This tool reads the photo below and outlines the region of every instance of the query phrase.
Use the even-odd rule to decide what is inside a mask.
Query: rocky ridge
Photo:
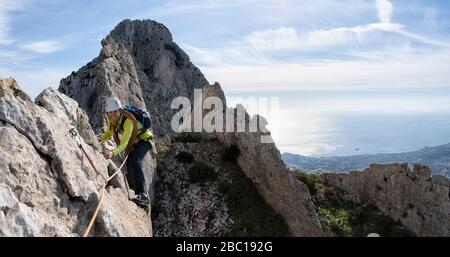
[[[362,202],[370,204],[377,207],[381,211],[394,219],[399,221],[406,227],[419,236],[450,236],[450,181],[444,176],[431,176],[431,171],[429,167],[415,163],[413,172],[410,171],[407,163],[399,164],[393,163],[391,164],[373,164],[368,168],[362,172],[340,173],[325,173],[320,175],[321,180],[326,184],[336,187],[342,190],[347,194],[347,198],[352,201],[358,203]]]

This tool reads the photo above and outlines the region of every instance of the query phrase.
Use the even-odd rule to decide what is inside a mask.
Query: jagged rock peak
[[[117,42],[130,49],[134,46],[140,46],[146,43],[154,42],[153,39],[157,41],[166,42],[164,43],[172,42],[172,36],[169,30],[162,24],[152,20],[134,20],[126,19],[121,22],[110,32],[109,36]],[[140,43],[140,45],[133,45],[136,43]]]
[[[182,96],[193,98],[193,89],[207,87],[209,83],[199,69],[192,64],[188,56],[177,44],[172,41],[172,36],[166,27],[159,23],[148,20],[123,20],[102,42],[102,48],[98,57],[66,78],[61,80],[59,91],[78,101],[81,107],[87,112],[91,119],[91,124],[95,131],[105,126],[105,121],[103,113],[103,102],[105,98],[113,96],[118,97],[125,104],[133,104],[146,107],[155,118],[155,133],[162,137],[172,134],[168,125],[174,112],[171,108],[171,102],[175,97]]]

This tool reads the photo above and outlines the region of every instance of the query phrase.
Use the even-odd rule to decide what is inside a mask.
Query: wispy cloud
[[[63,44],[55,40],[49,40],[47,41],[41,41],[35,42],[19,45],[19,48],[28,51],[36,53],[45,54],[59,51],[63,49],[64,48]]]
[[[201,67],[210,81],[220,81],[227,92],[256,92],[267,91],[271,92],[317,90],[339,90],[343,91],[372,90],[387,88],[395,88],[404,89],[448,86],[450,82],[448,71],[450,64],[450,52],[430,53],[421,53],[413,52],[409,54],[401,54],[402,49],[396,49],[394,55],[380,55],[380,59],[372,60],[346,60],[310,61],[306,63],[276,63],[265,65],[228,65],[212,67]]]
[[[379,22],[347,27],[317,30],[301,33],[291,26],[252,32],[237,41],[233,41],[221,48],[200,48],[189,45],[185,46],[194,61],[200,66],[210,80],[221,81],[225,88],[233,92],[260,90],[270,91],[285,90],[346,90],[373,89],[387,87],[408,88],[433,86],[442,87],[450,84],[447,68],[450,64],[450,47],[449,43],[408,32],[405,25],[392,22],[395,7],[387,0],[374,1]],[[417,42],[432,47],[425,51],[411,46],[410,41]],[[388,44],[384,43],[389,35],[396,36],[396,40]],[[376,36],[381,32],[384,40],[372,41],[372,36]],[[362,45],[361,50],[352,46]]]
[[[11,1],[9,0],[0,0],[0,45],[5,45],[13,43],[14,41],[9,34],[11,29],[11,23],[12,17],[11,12],[19,10],[24,7],[24,1],[20,0]]]
[[[11,66],[19,67],[23,67],[25,63],[31,59],[32,59],[32,57],[28,55],[19,52],[15,50],[1,50],[0,48],[0,69],[2,66],[7,67],[13,67]]]
[[[378,16],[382,24],[383,23],[390,23],[392,18],[393,12],[393,6],[391,2],[387,0],[376,0],[376,4],[378,11]]]
[[[61,42],[54,40],[46,40],[20,44],[11,34],[12,27],[15,20],[13,13],[19,11],[23,11],[27,8],[32,8],[32,6],[28,0],[16,0],[12,1],[6,0],[0,0],[0,46],[9,46],[9,48],[2,50],[2,55],[11,57],[13,60],[26,59],[25,54],[21,54],[19,50],[23,50],[34,53],[38,53],[43,54],[55,52],[60,50],[64,48]],[[16,48],[16,51],[11,49]]]
[[[373,24],[363,25],[352,27],[344,27],[325,30],[316,30],[300,35],[295,28],[289,27],[282,27],[278,29],[272,29],[253,32],[243,38],[239,45],[243,43],[248,45],[258,50],[273,50],[300,49],[305,50],[327,46],[340,45],[355,41],[361,40],[366,32],[381,31],[387,32],[400,31],[404,26],[400,24],[388,23],[371,23]]]
[[[412,33],[405,30],[406,26],[402,24],[392,23],[392,19],[394,10],[392,3],[386,0],[376,0],[376,4],[379,21],[378,23],[371,23],[363,25],[359,25],[352,27],[341,27],[329,29],[317,29],[300,35],[294,27],[283,27],[276,29],[271,29],[253,32],[243,38],[241,43],[240,41],[234,45],[240,45],[244,44],[256,50],[291,50],[300,49],[304,50],[326,46],[342,45],[344,44],[361,41],[367,33],[379,31],[382,32],[393,32],[424,44],[443,47],[449,47],[450,43],[441,41]]]
[[[377,31],[386,32],[395,32],[400,33],[405,26],[401,24],[391,23],[393,7],[387,0],[377,1],[377,8],[380,19],[380,23],[373,23],[351,27],[343,27],[328,29],[317,29],[303,33],[299,33],[294,27],[282,27],[275,29],[270,29],[259,31],[253,31],[238,41],[232,42],[227,46],[220,50],[214,49],[215,50],[202,49],[189,45],[184,46],[199,58],[200,63],[206,66],[218,66],[221,62],[229,65],[231,60],[236,64],[248,63],[259,64],[269,62],[267,55],[273,52],[288,51],[311,51],[332,46],[346,45],[350,43],[363,41],[368,33]]]
[[[203,2],[199,1],[176,1],[170,1],[164,4],[159,6],[153,7],[138,14],[135,18],[152,17],[160,17],[166,15],[177,14],[182,13],[203,11],[212,10],[222,10],[232,8],[237,8],[263,2],[267,2],[263,0],[219,0]]]
[[[436,39],[431,38],[413,33],[403,30],[399,30],[394,32],[414,40],[421,43],[428,45],[435,46],[439,47],[450,48],[450,42],[443,41]]]

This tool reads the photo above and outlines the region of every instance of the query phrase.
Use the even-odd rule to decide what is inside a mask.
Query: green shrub
[[[327,199],[336,199],[337,197],[337,193],[336,188],[329,186],[325,186],[323,191],[324,195]]]
[[[271,208],[259,194],[255,186],[250,179],[248,179],[242,170],[233,170],[231,174],[232,179],[232,183],[221,182],[218,186],[218,191],[224,194],[232,217],[236,223],[228,236],[289,236],[288,227],[281,216]]]
[[[178,153],[175,157],[179,162],[184,163],[192,163],[194,159],[193,155],[191,153],[185,152],[182,152]]]
[[[319,177],[313,174],[309,174],[301,172],[297,172],[296,175],[297,179],[302,182],[307,186],[309,191],[311,194],[312,195],[316,195],[316,194],[318,190],[318,184],[320,184],[320,182]]]
[[[372,206],[356,206],[349,210],[349,223],[353,228],[353,236],[365,236],[371,232],[375,232],[379,234],[384,237],[411,237],[416,236],[412,232],[405,228],[401,223],[396,221],[380,212],[376,207]]]
[[[189,179],[190,183],[197,183],[202,184],[208,182],[213,182],[217,180],[218,175],[214,168],[202,162],[194,162],[194,163],[190,168],[188,171]]]
[[[238,146],[236,145],[231,145],[231,146],[225,149],[222,156],[222,160],[225,162],[232,163],[237,163],[237,160],[240,155],[240,151]]]
[[[155,157],[158,163],[159,162],[163,159],[163,158],[169,151],[171,147],[171,145],[170,141],[164,140],[158,140],[156,141],[155,142],[155,148],[156,146],[157,153]]]
[[[230,184],[226,182],[220,182],[217,186],[217,191],[222,194],[225,195],[227,195],[230,189]]]

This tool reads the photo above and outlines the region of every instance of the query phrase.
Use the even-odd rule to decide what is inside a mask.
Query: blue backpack
[[[124,111],[125,110],[133,114],[137,121],[141,123],[143,127],[142,130],[143,131],[144,131],[151,128],[152,123],[152,119],[150,114],[149,113],[149,112],[144,109],[134,106],[128,106],[128,105],[124,107]]]

